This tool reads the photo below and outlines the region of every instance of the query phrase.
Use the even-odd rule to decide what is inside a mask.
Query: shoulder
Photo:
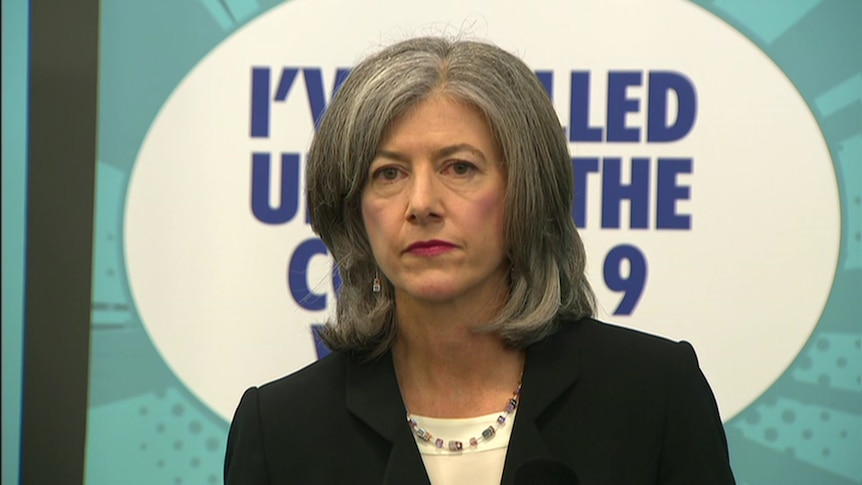
[[[604,322],[591,318],[584,318],[577,320],[560,320],[559,327],[559,333],[565,334],[577,331],[577,338],[596,341],[609,344],[628,345],[633,345],[647,349],[660,349],[677,343],[670,339],[635,329]]]
[[[260,386],[249,388],[242,397],[232,420],[227,442],[225,465],[225,476],[227,484],[288,483],[343,483],[343,473],[356,471],[349,462],[353,455],[334,457],[320,453],[335,444],[342,449],[356,450],[359,446],[367,454],[379,450],[368,445],[367,435],[345,406],[350,370],[360,366],[345,354],[334,353],[291,374]],[[376,473],[378,469],[371,465],[363,469],[364,473]],[[364,461],[377,463],[376,456],[366,457]]]
[[[558,333],[550,338],[562,340],[561,344],[570,348],[576,347],[584,364],[594,361],[609,364],[617,361],[621,364],[642,365],[649,367],[686,364],[697,366],[697,358],[691,345],[685,341],[675,341],[638,330],[607,323],[590,318],[585,318],[578,320],[560,320]]]
[[[565,381],[576,379],[580,381],[580,388],[594,386],[616,392],[639,394],[647,389],[650,396],[657,397],[678,379],[689,380],[701,374],[695,351],[687,342],[676,342],[666,338],[588,318],[576,320],[559,319],[557,331],[538,344],[530,353],[543,373]]]
[[[639,432],[645,455],[657,446],[661,449],[656,464],[660,483],[734,483],[722,421],[712,389],[700,368],[694,348],[687,341],[678,342],[643,332],[603,323],[590,318],[560,325],[560,339],[577,347],[583,371],[581,382],[584,395],[604,397],[596,401],[596,405],[611,411],[613,420],[627,423],[620,434],[628,437],[630,443],[635,442]]]
[[[272,410],[275,415],[282,415],[300,413],[305,414],[319,412],[321,404],[336,402],[339,396],[344,395],[346,369],[350,361],[349,357],[341,353],[333,353],[312,363],[297,371],[276,380],[267,383],[257,388],[257,399],[263,416],[268,415],[267,410]]]
[[[530,374],[525,371],[521,413],[527,411],[537,418],[547,447],[558,451],[586,483],[734,483],[729,467],[726,440],[714,396],[698,365],[694,350],[690,344],[586,318],[578,320],[560,319],[555,332],[528,350],[527,364]]]
[[[226,483],[281,483],[275,476],[283,472],[284,464],[303,457],[304,449],[296,447],[300,436],[308,440],[312,427],[324,421],[334,411],[345,386],[343,377],[347,358],[339,354],[332,354],[289,375],[257,387],[252,387],[245,391],[234,414],[228,437],[225,465]]]
[[[568,320],[560,318],[554,333],[527,349],[529,376],[544,393],[555,396],[567,388],[574,388],[591,402],[623,402],[616,398],[627,396],[628,401],[649,401],[660,407],[675,381],[697,378],[700,371],[693,348],[687,343],[677,343],[665,338],[587,318]]]

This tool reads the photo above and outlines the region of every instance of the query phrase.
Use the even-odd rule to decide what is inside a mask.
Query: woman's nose
[[[442,216],[442,210],[440,196],[440,190],[432,172],[426,170],[414,171],[408,196],[407,209],[407,219],[419,223],[427,223]]]

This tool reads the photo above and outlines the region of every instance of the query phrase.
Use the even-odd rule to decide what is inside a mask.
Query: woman
[[[333,354],[292,375],[244,393],[231,427],[224,472],[227,484],[302,483],[484,484],[499,483],[733,483],[723,429],[711,390],[700,372],[692,346],[593,321],[594,297],[584,273],[585,252],[571,217],[573,179],[567,143],[552,105],[539,80],[522,61],[498,48],[481,43],[422,37],[396,44],[358,64],[327,109],[312,144],[307,167],[308,200],[313,227],[333,253],[343,281],[335,318],[322,334]]]

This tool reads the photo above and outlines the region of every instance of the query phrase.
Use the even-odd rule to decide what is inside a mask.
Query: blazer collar
[[[406,409],[403,404],[394,369],[391,353],[387,352],[383,357],[370,362],[360,363],[350,359],[347,367],[346,390],[347,409],[383,437],[392,443],[392,446],[382,484],[430,484],[427,474],[412,433],[406,421]]]
[[[557,322],[558,328],[552,335],[528,347],[522,384],[521,397],[508,450],[501,484],[512,484],[518,466],[530,458],[551,456],[535,421],[565,391],[575,384],[580,374],[580,359],[577,334],[578,322]],[[392,449],[382,483],[389,484],[413,483],[422,485],[430,483],[412,433],[406,423],[406,412],[398,386],[391,354],[389,352],[377,360],[365,363],[348,360],[346,391],[347,409],[392,444]]]
[[[553,456],[543,439],[536,420],[568,389],[575,385],[580,375],[580,357],[578,333],[580,322],[558,321],[556,331],[548,337],[528,347],[522,384],[521,397],[507,453],[501,484],[512,484],[518,467],[529,459]]]

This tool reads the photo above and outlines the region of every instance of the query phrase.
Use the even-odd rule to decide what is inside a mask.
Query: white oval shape
[[[129,184],[125,220],[126,262],[135,305],[156,347],[179,378],[214,411],[229,420],[243,390],[295,370],[316,359],[309,324],[324,321],[327,311],[306,311],[291,296],[287,283],[289,262],[299,244],[314,237],[304,219],[304,201],[300,201],[297,215],[284,225],[265,225],[250,210],[252,152],[305,154],[313,129],[303,76],[299,74],[285,100],[271,103],[271,138],[250,138],[251,68],[272,67],[272,94],[285,66],[322,68],[328,98],[336,70],[387,44],[417,34],[459,34],[487,38],[521,56],[534,68],[554,71],[554,100],[564,126],[569,124],[569,75],[573,69],[592,72],[590,123],[602,127],[605,117],[607,72],[642,71],[645,85],[650,70],[676,70],[691,79],[697,91],[697,121],[689,135],[674,143],[580,143],[572,146],[573,156],[621,157],[624,168],[632,157],[651,158],[650,230],[601,229],[601,173],[587,178],[587,226],[581,231],[588,250],[590,278],[603,308],[603,319],[693,343],[727,420],[751,403],[785,370],[811,334],[828,297],[838,257],[840,205],[830,155],[806,103],[780,70],[745,37],[703,10],[687,2],[661,1],[616,3],[540,1],[503,6],[490,0],[409,3],[383,0],[371,12],[366,3],[329,0],[295,0],[270,10],[219,45],[182,81],[158,115],[142,146]],[[621,298],[604,284],[602,266],[611,248],[624,243],[637,247],[646,259],[648,275],[642,296],[631,316],[609,316]],[[692,173],[677,176],[678,185],[690,186],[690,199],[677,201],[676,213],[691,215],[692,230],[655,230],[655,159],[674,156],[692,158]],[[319,254],[310,260],[308,284],[334,304],[329,259]],[[626,126],[645,127],[646,88],[632,86],[626,95],[640,99],[640,112],[627,115]],[[622,203],[622,222],[627,225],[628,202]]]

